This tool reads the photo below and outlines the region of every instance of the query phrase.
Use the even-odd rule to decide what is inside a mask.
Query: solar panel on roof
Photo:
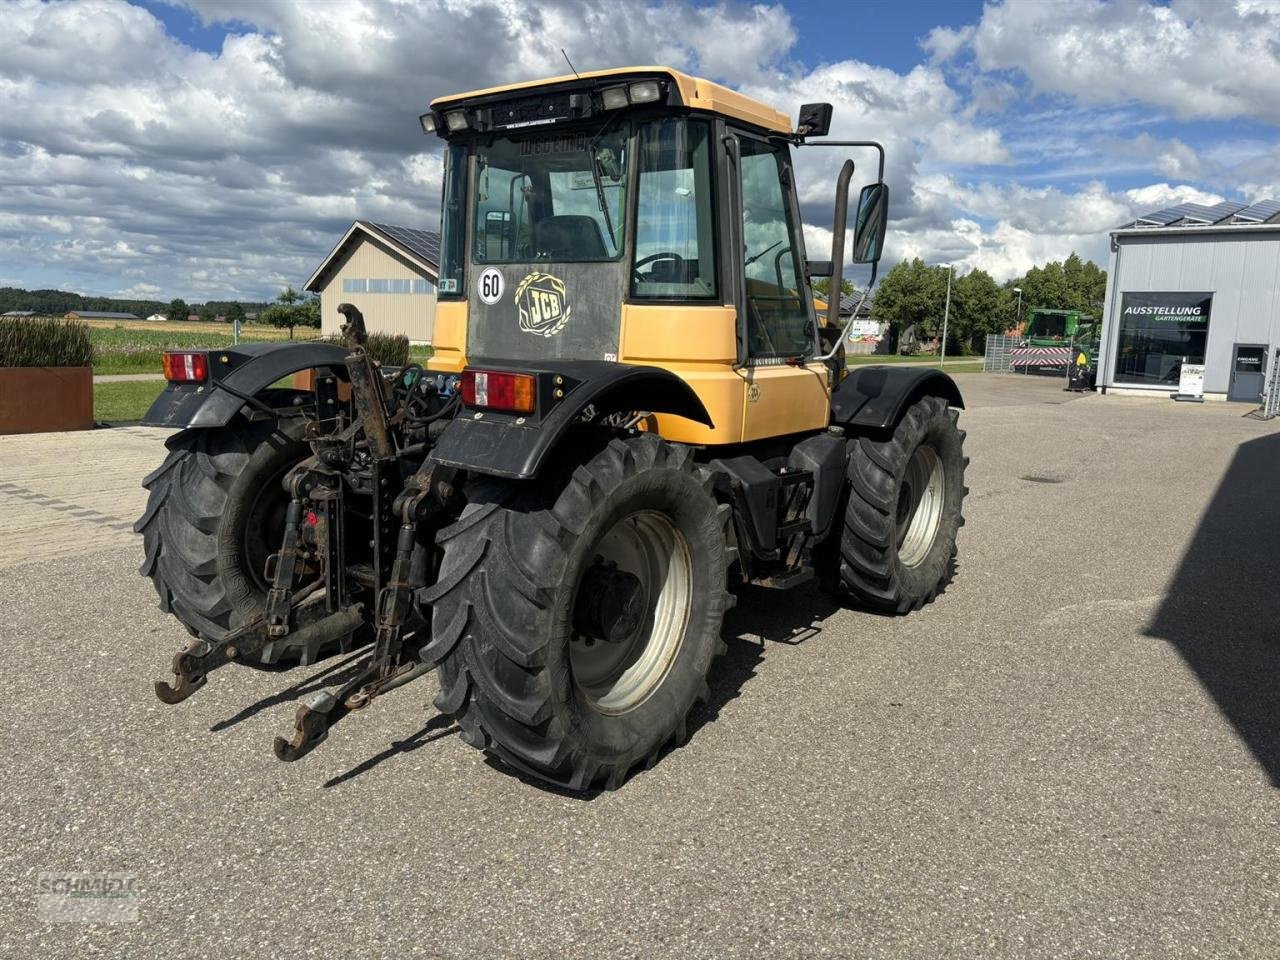
[[[1163,225],[1171,223],[1183,216],[1182,212],[1176,207],[1162,210],[1141,216],[1134,222],[1138,224]]]
[[[1233,218],[1233,222],[1250,223],[1262,223],[1280,213],[1280,200],[1272,199],[1259,201],[1236,212]]]
[[[392,225],[371,222],[371,226],[398,242],[411,251],[434,264],[438,262],[440,250],[440,239],[437,233]]]

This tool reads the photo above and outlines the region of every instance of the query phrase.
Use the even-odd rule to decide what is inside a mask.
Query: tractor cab
[[[435,369],[450,371],[499,361],[516,365],[569,360],[643,364],[672,370],[689,384],[711,413],[711,425],[669,415],[661,433],[684,441],[721,444],[826,427],[832,381],[808,280],[834,268],[806,260],[790,147],[827,130],[830,106],[812,105],[800,130],[781,112],[719,85],[664,68],[644,67],[577,75],[437,99],[421,120],[424,131],[446,139]],[[888,197],[882,187],[859,218],[868,237],[862,248],[878,258]]]

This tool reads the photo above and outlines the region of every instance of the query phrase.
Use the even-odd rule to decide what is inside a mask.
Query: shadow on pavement
[[[840,604],[811,585],[797,590],[780,591],[754,587],[738,588],[738,605],[726,614],[722,634],[727,651],[713,662],[708,680],[708,699],[691,710],[686,725],[686,740],[700,729],[716,720],[724,706],[740,695],[747,682],[753,678],[769,643],[797,645],[819,634],[825,619],[841,608]],[[590,802],[606,791],[599,789],[576,793],[535,779],[493,757],[485,757],[489,766],[540,790],[570,799]],[[677,746],[669,743],[660,753],[658,763]]]
[[[453,723],[452,718],[443,714],[436,714],[428,720],[426,724],[416,732],[403,740],[393,741],[387,749],[363,761],[346,772],[331,778],[322,785],[326,788],[332,788],[363,774],[392,758],[420,748],[434,741],[457,733],[461,729]]]
[[[366,649],[360,649],[289,686],[245,707],[229,718],[216,722],[209,728],[211,732],[219,732],[246,720],[267,709],[283,703],[295,701],[306,695],[322,688],[339,686],[356,675],[362,664],[358,662],[367,655]]]
[[[1280,486],[1280,432],[1240,445],[1196,530],[1162,604],[1147,628],[1148,635],[1167,640],[1176,648],[1269,776],[1273,786],[1280,786],[1280,592],[1280,513],[1274,494]]]

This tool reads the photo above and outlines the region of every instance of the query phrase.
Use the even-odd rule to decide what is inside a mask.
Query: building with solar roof
[[[1280,346],[1280,200],[1264,200],[1250,204],[1228,201],[1213,205],[1186,203],[1149,214],[1112,231],[1110,264],[1096,382],[1103,392],[1178,393],[1183,364],[1204,366],[1204,397],[1258,403],[1268,369]]]
[[[337,333],[342,319],[337,310],[339,303],[350,302],[362,311],[370,332],[405,334],[412,342],[431,343],[433,336],[440,241],[438,233],[357,219],[306,282],[305,289],[319,294],[321,299],[322,334]]]

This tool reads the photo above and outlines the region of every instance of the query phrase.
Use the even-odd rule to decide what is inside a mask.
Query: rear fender
[[[602,361],[544,361],[536,364],[496,361],[473,364],[477,369],[531,373],[538,378],[538,412],[525,416],[465,408],[448,424],[431,452],[434,461],[477,473],[514,479],[526,479],[538,476],[550,452],[588,406],[598,415],[636,411],[676,414],[712,427],[712,420],[698,396],[680,377],[661,368]]]
[[[869,433],[894,429],[908,407],[924,396],[938,396],[954,407],[964,409],[964,401],[954,380],[940,370],[920,367],[878,365],[854,368],[833,392],[831,400],[831,424],[841,426],[851,433]]]
[[[219,350],[195,351],[206,353],[208,358],[209,381],[199,384],[169,384],[152,405],[141,422],[145,425],[173,428],[207,428],[224,426],[246,405],[243,396],[253,397],[283,377],[317,367],[329,367],[340,379],[347,380],[344,347],[330,343],[286,343],[245,344]]]

